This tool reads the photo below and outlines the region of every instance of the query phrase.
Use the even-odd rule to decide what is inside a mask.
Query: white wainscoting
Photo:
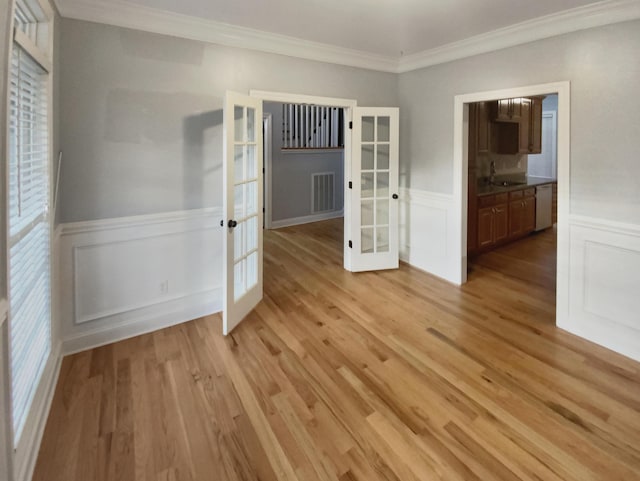
[[[453,227],[455,203],[452,195],[443,194],[414,189],[401,188],[400,193],[400,258],[413,266],[455,283],[459,275],[456,269],[455,257],[457,253],[453,247],[453,241],[455,234]]]
[[[559,327],[639,361],[640,359],[640,225],[630,225],[599,219],[576,216],[570,216],[569,310],[567,318],[559,322]]]
[[[344,217],[344,209],[340,209],[342,210],[336,211],[327,212],[325,213],[315,214],[293,218],[278,220],[273,220],[271,223],[271,228],[275,229],[292,226],[321,221],[337,218]]]
[[[568,272],[569,280],[566,293],[561,290],[557,293],[567,299],[558,299],[558,305],[568,307],[559,310],[558,327],[634,359],[640,360],[640,225],[630,225],[599,219],[570,215],[569,220],[570,231]],[[456,284],[459,275],[457,268],[459,254],[455,247],[455,205],[453,196],[414,189],[401,189],[400,224],[400,258],[413,266]]]
[[[220,311],[222,306],[222,229],[219,224],[222,214],[222,208],[205,209],[66,224],[61,225],[60,262],[61,301],[60,305],[61,335],[64,353],[75,352],[163,328]]]

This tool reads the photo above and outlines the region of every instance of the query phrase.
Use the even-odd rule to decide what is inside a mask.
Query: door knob
[[[235,228],[237,225],[237,221],[233,220],[229,220],[228,222],[228,226],[231,230],[231,228]]]
[[[395,192],[392,196],[393,199],[398,199],[398,194],[395,194]]]

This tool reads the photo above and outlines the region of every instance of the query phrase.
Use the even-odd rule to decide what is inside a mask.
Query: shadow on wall
[[[223,147],[222,143],[223,109],[187,116],[183,122],[183,130],[184,190],[185,194],[184,201],[184,209],[193,209],[206,205],[205,191],[217,191],[220,202],[215,205],[222,205],[222,163]],[[215,182],[215,185],[204,185],[208,182]],[[212,150],[217,150],[218,155],[214,156]]]

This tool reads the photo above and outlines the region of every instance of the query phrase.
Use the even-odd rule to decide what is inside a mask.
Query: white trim
[[[45,70],[47,74],[51,74],[52,70],[52,64],[46,53],[41,50],[25,33],[18,29],[15,29],[13,38],[14,42],[20,46],[37,64]]]
[[[59,225],[59,305],[60,328],[64,353],[76,352],[167,327],[220,311],[222,307],[221,267],[217,264],[222,257],[222,241],[219,221],[222,217],[222,209],[216,207]],[[127,270],[127,256],[136,255],[129,260],[142,266],[152,266],[160,262],[168,249],[179,248],[185,242],[196,242],[189,251],[191,281],[183,282],[182,259],[177,251],[161,270],[153,272],[142,269],[143,274],[132,281],[123,277],[122,283],[130,283],[124,288],[101,281],[87,263],[98,259],[115,269]],[[167,291],[154,293],[147,288],[167,281]],[[193,265],[206,265],[208,270],[200,272],[193,271]],[[118,276],[118,271],[102,272],[102,278]],[[109,303],[103,305],[93,295],[109,299]],[[143,289],[133,296],[128,294],[132,289]]]
[[[640,3],[636,0],[607,0],[526,21],[469,38],[402,57],[387,56],[256,30],[128,3],[121,0],[104,1],[98,0],[55,0],[61,15],[65,17],[168,35],[232,47],[249,49],[317,61],[394,73],[401,73],[543,39],[576,31],[640,18]]]
[[[340,98],[325,97],[312,95],[298,94],[274,91],[267,91],[252,89],[248,92],[250,96],[259,98],[264,101],[286,103],[317,105],[331,107],[348,108],[357,107],[357,100]]]
[[[64,17],[111,25],[195,40],[232,47],[249,49],[317,61],[389,72],[396,72],[398,62],[392,58],[367,52],[281,35],[171,12],[116,0],[109,1],[89,0],[56,0],[60,13]]]
[[[560,324],[569,318],[569,256],[570,252],[569,235],[570,193],[570,83],[567,81],[467,94],[454,96],[454,147],[453,184],[454,200],[456,204],[454,224],[457,233],[452,240],[455,244],[454,251],[459,253],[455,259],[457,272],[455,281],[458,285],[466,282],[466,261],[467,241],[466,236],[467,214],[467,170],[468,158],[466,151],[469,137],[463,133],[468,130],[468,103],[493,100],[502,98],[523,97],[554,93],[558,93],[558,150],[557,161],[558,201],[557,284],[556,323]]]
[[[571,226],[583,227],[595,230],[602,230],[611,233],[621,234],[640,238],[640,224],[630,224],[606,219],[570,214],[569,218],[569,222]]]
[[[264,225],[266,229],[272,229],[272,157],[273,143],[272,139],[273,131],[273,117],[271,113],[263,114],[264,135],[263,140],[264,146],[263,151],[265,176],[263,177],[264,185],[264,206],[265,210],[264,221]]]
[[[459,41],[414,54],[408,55],[400,59],[397,72],[402,73],[511,47],[577,31],[636,19],[640,18],[640,3],[636,0],[606,0],[592,4],[544,16],[478,35]]]
[[[30,409],[27,421],[14,456],[14,475],[15,481],[28,481],[32,478],[46,424],[53,399],[60,371],[62,359],[62,347],[59,341],[51,351],[47,365],[44,370]],[[23,453],[21,457],[17,455]]]
[[[221,207],[209,207],[207,208],[167,212],[115,218],[110,218],[59,224],[57,228],[60,236],[64,236],[75,235],[136,227],[135,228],[177,221],[189,221],[203,219],[211,217],[222,219],[223,213]]]
[[[272,229],[275,229],[321,221],[337,218],[344,217],[344,209],[341,210],[304,216],[293,218],[272,221],[271,226]]]
[[[343,184],[343,207],[344,217],[343,230],[345,234],[345,240],[343,248],[343,265],[344,269],[351,271],[352,267],[352,262],[351,249],[346,241],[348,233],[351,232],[351,218],[350,214],[351,198],[351,191],[349,188],[349,181],[351,180],[352,134],[352,130],[348,128],[349,124],[353,119],[353,110],[357,105],[357,101],[353,99],[334,98],[290,93],[273,91],[254,90],[250,90],[250,96],[273,102],[290,103],[314,104],[318,105],[343,108],[344,110],[344,127]]]

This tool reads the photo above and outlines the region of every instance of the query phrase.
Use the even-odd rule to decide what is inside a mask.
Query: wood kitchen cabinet
[[[502,99],[491,102],[491,118],[497,122],[512,122],[516,123],[521,121],[521,119],[528,116],[528,112],[524,113],[523,108],[524,104],[531,102],[528,98],[511,98],[509,99]]]
[[[509,238],[512,239],[524,236],[534,231],[536,219],[535,188],[509,192]]]
[[[475,129],[477,134],[476,137],[476,153],[488,153],[491,149],[491,126],[489,118],[489,111],[488,102],[479,102],[475,104]]]
[[[543,105],[543,101],[544,97],[541,96],[537,97],[531,97],[530,102],[529,129],[528,140],[529,140],[528,153],[533,154],[538,154],[542,153],[542,127]]]
[[[508,217],[507,194],[498,194],[494,195],[480,197],[478,201],[480,207],[478,210],[477,235],[477,245],[478,249],[488,249],[506,240],[509,236],[508,223]]]

